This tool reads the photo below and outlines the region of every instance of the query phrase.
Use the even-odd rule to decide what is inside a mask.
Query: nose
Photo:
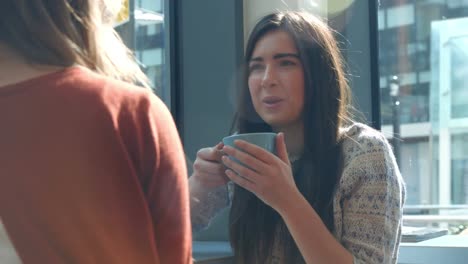
[[[261,85],[266,88],[267,87],[275,86],[277,83],[277,76],[276,76],[274,68],[270,65],[267,65],[264,71],[263,77],[262,80]]]

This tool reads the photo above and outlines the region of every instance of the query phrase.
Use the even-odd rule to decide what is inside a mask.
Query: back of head
[[[131,53],[122,42],[113,29],[112,22],[116,8],[110,5],[113,1],[107,0],[1,0],[0,5],[0,41],[13,49],[29,63],[34,64],[68,67],[74,65],[80,65],[107,76],[131,82],[137,82],[146,85],[147,79],[133,59]]]

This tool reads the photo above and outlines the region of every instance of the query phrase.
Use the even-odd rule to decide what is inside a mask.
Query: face
[[[265,35],[257,42],[249,63],[249,71],[248,84],[250,93],[255,110],[265,122],[277,130],[291,126],[295,126],[302,123],[302,115],[304,104],[304,73],[302,64],[299,58],[297,49],[292,39],[288,33],[279,30],[270,32]]]

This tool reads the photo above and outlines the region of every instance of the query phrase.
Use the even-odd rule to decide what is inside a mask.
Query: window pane
[[[324,18],[328,8],[327,0],[244,0],[244,35],[246,40],[251,29],[256,22],[262,17],[267,14],[273,12],[277,10],[296,10],[307,11],[316,14],[321,14]],[[338,6],[345,5],[343,4]]]
[[[466,79],[468,75],[468,47],[468,37],[461,37],[452,39],[449,45],[450,49],[450,66],[452,69],[450,78],[451,82],[451,93],[452,107],[451,111],[452,115],[452,118],[459,118],[468,117],[468,87],[466,84]],[[465,23],[467,21],[465,18]]]
[[[466,78],[468,74],[468,12],[468,1],[398,0],[390,0],[380,6],[379,15],[379,59],[382,129],[392,142],[396,156],[399,157],[399,165],[407,184],[407,205],[431,204],[435,205],[468,204],[468,105],[468,88]],[[392,83],[399,91],[395,97],[390,94]]]
[[[452,175],[453,179],[452,184],[453,191],[451,197],[452,203],[466,203],[468,200],[468,137],[468,133],[463,133],[461,134],[456,134],[452,136],[452,148],[454,149],[453,153],[452,162]]]
[[[133,18],[129,17],[119,23],[116,29],[126,43],[135,53],[136,58],[140,64],[140,66],[149,79],[152,88],[165,102],[168,94],[169,96],[169,87],[164,86],[164,79],[169,77],[164,74],[165,70],[164,23],[164,0],[124,0],[124,8],[128,8],[130,14],[134,13]]]
[[[388,8],[387,11],[387,27],[390,28],[401,27],[406,25],[410,25],[414,23],[414,5],[412,4],[406,4],[404,5],[400,5],[392,8]]]

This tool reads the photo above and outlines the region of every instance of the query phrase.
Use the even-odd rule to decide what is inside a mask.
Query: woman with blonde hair
[[[0,246],[1,263],[191,263],[191,234],[185,161],[181,143],[171,115],[163,103],[148,89],[135,86],[131,83],[144,85],[148,82],[111,26],[116,11],[106,1],[84,0],[2,0],[0,4]]]

